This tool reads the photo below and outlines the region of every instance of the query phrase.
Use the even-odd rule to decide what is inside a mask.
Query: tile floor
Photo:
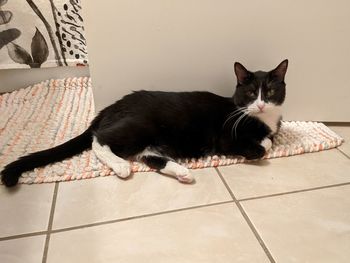
[[[36,185],[23,185],[10,191],[0,186],[0,263],[68,262],[125,262],[129,263],[138,262],[211,262],[350,262],[350,143],[346,142],[340,148],[323,152],[265,161],[255,164],[244,164],[193,171],[197,182],[192,185],[179,184],[176,180],[153,173],[137,173],[131,179],[124,181],[114,177],[109,177],[63,183]],[[350,127],[331,127],[348,141],[350,141]]]

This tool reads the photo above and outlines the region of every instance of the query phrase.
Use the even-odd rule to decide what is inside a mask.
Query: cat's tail
[[[92,143],[92,131],[91,127],[84,132],[80,135],[64,143],[53,148],[33,153],[26,156],[21,157],[17,160],[11,163],[7,164],[1,172],[1,179],[2,183],[8,187],[15,186],[18,182],[19,178],[23,172],[29,171],[35,168],[47,165],[48,164],[60,161],[78,154],[91,147]]]

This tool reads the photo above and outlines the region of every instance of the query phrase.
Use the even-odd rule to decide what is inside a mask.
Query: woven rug
[[[19,157],[29,153],[49,148],[62,143],[83,132],[95,115],[91,83],[90,78],[66,78],[68,79],[50,80],[11,93],[7,93],[0,96],[0,170],[7,164],[15,160]],[[344,140],[322,123],[298,121],[294,122],[283,122],[280,132],[275,138],[272,148],[264,158],[276,158],[329,149],[339,146]],[[107,167],[100,163],[92,151],[88,150],[72,158],[24,173],[20,179],[19,183],[37,183],[75,180],[115,174]],[[182,164],[191,169],[235,164],[245,162],[244,158],[224,156],[214,156],[196,160],[179,160]],[[133,172],[150,171],[147,166],[134,162],[132,168]]]

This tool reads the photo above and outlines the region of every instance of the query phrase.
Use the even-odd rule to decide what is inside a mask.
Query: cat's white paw
[[[117,163],[112,165],[111,167],[114,172],[115,172],[118,177],[125,178],[129,177],[131,173],[131,166],[129,162],[120,162],[122,163]]]
[[[271,139],[267,138],[263,139],[260,145],[264,147],[266,152],[270,150],[272,146],[272,142]]]
[[[108,145],[101,145],[98,141],[96,137],[93,138],[92,148],[98,159],[109,167],[114,171],[116,175],[122,178],[127,178],[131,173],[131,163],[119,157],[113,153]]]
[[[174,176],[181,182],[186,183],[190,183],[194,181],[194,177],[193,176],[187,168],[180,165],[174,162],[170,161],[168,161],[166,165],[163,169],[160,170],[162,173]]]
[[[186,183],[192,183],[194,179],[193,175],[190,172],[187,168],[181,166],[182,169],[179,169],[176,174],[177,179],[181,182]]]

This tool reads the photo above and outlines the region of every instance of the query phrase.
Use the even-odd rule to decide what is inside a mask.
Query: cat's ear
[[[243,84],[251,75],[251,74],[243,65],[238,62],[235,62],[234,66],[234,70],[236,75],[238,84]]]
[[[288,59],[286,59],[282,61],[275,69],[270,72],[272,77],[276,79],[281,82],[283,82],[285,77],[286,71],[287,73],[288,63]]]

